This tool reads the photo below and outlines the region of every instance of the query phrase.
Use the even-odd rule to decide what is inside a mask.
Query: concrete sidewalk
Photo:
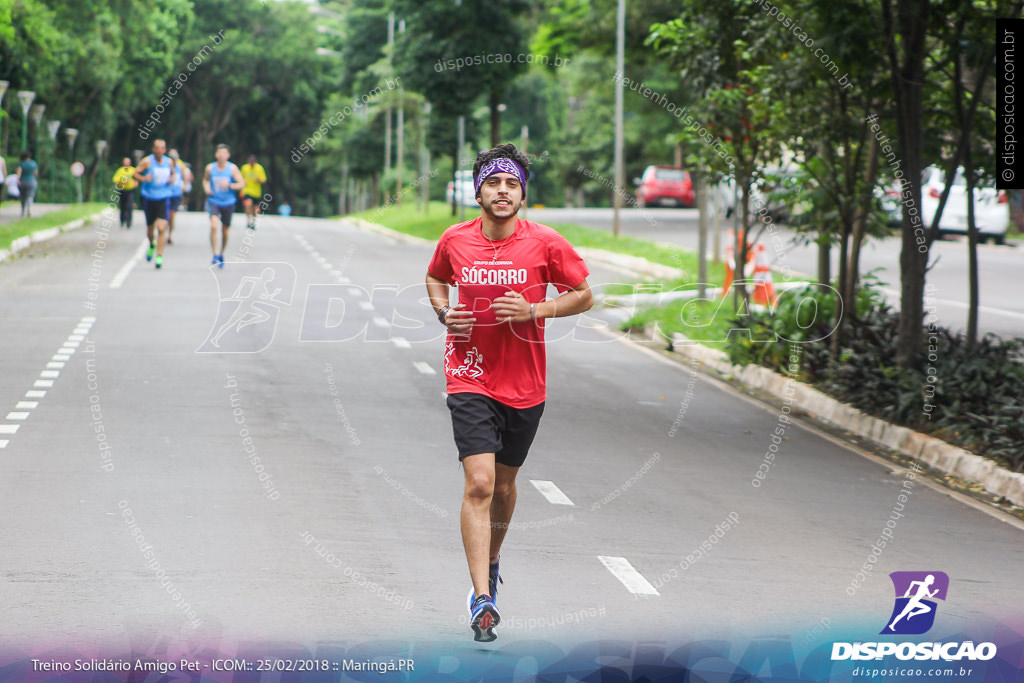
[[[0,206],[0,225],[5,225],[21,219],[21,209],[19,200],[7,198]],[[45,204],[33,203],[32,208],[32,217],[39,217],[51,212],[67,208],[69,204]]]

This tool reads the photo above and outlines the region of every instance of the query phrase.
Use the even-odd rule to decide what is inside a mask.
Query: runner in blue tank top
[[[147,226],[147,236],[150,244],[146,257],[147,262],[154,259],[155,250],[155,268],[162,268],[164,247],[166,243],[171,196],[173,192],[174,170],[174,161],[165,156],[166,144],[163,139],[155,139],[153,145],[153,153],[139,162],[134,175],[135,179],[142,183],[141,190]],[[157,238],[154,243],[154,229],[157,233]]]
[[[237,198],[236,192],[244,188],[245,182],[239,170],[234,164],[229,162],[230,150],[226,144],[218,144],[215,153],[216,161],[207,165],[204,173],[203,186],[208,196],[206,207],[211,219],[211,232],[210,239],[213,252],[213,264],[224,267],[223,253],[226,246],[232,215]],[[221,240],[218,250],[217,238],[218,228],[220,226]]]
[[[181,209],[183,193],[185,173],[186,171],[185,166],[180,160],[179,154],[176,149],[171,148],[166,155],[174,162],[174,174],[172,186],[172,192],[170,200],[169,214],[167,244],[173,245],[173,234],[175,226],[175,218],[177,211]]]

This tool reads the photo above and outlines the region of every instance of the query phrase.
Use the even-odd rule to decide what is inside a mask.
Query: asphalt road
[[[1013,242],[1002,246],[983,244],[978,246],[980,299],[979,330],[1009,337],[1024,337],[1024,300],[1019,295],[1019,288],[1024,282],[1024,251]],[[965,329],[968,309],[968,253],[966,238],[953,237],[933,244],[930,253],[932,266],[926,278],[929,289],[926,305],[933,310],[940,324],[961,331]],[[696,252],[698,245],[697,209],[629,208],[621,211],[621,234],[683,246]],[[902,248],[899,236],[895,232],[892,237],[866,242],[861,253],[861,274],[875,272],[891,305],[898,310],[900,282],[899,257]],[[794,232],[781,225],[775,237],[765,232],[761,240],[774,267],[814,279],[817,272],[817,248],[796,244]],[[567,222],[612,231],[612,209],[530,209],[530,219],[551,223]],[[721,221],[723,251],[726,243],[725,231],[733,226],[730,218]],[[838,274],[838,253],[834,248],[832,256],[832,275]],[[713,249],[713,237],[709,234],[708,249]]]
[[[322,642],[423,639],[448,643],[453,653],[473,651],[464,605],[469,583],[457,524],[462,483],[444,401],[441,331],[421,298],[430,245],[396,242],[331,221],[266,217],[247,244],[236,226],[224,270],[210,270],[205,216],[184,213],[161,271],[140,259],[142,232],[87,228],[35,247],[0,267],[0,408],[0,493],[4,522],[0,527],[0,641],[5,647],[166,648],[169,643]],[[520,476],[518,508],[503,551],[499,650],[596,638],[667,639],[811,632],[856,625],[867,638],[881,628],[892,607],[891,570],[939,569],[953,582],[932,634],[956,633],[990,617],[1012,617],[1024,602],[1022,529],[837,443],[680,365],[609,334],[598,311],[578,321],[557,321],[549,331],[549,401],[537,442]],[[855,588],[853,582],[905,490],[911,494],[873,568]],[[233,310],[244,304],[257,322],[222,334],[220,352],[202,352]],[[765,458],[778,427],[785,434],[773,459]],[[270,269],[262,298],[239,284],[258,284]],[[620,275],[594,269],[595,285]]]

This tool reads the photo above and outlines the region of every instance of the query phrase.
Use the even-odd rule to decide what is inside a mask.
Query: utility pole
[[[616,238],[620,235],[620,213],[622,202],[621,192],[625,184],[624,170],[623,109],[624,45],[625,27],[625,0],[618,0],[616,46],[615,130],[614,165],[614,178],[615,188],[613,200],[614,204],[613,233]]]

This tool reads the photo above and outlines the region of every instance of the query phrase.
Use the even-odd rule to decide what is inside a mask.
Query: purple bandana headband
[[[486,163],[482,166],[478,175],[474,180],[474,185],[475,195],[479,195],[479,190],[482,184],[489,176],[502,172],[514,175],[519,181],[523,189],[524,197],[527,183],[527,176],[525,171],[522,166],[512,159],[501,157]]]

